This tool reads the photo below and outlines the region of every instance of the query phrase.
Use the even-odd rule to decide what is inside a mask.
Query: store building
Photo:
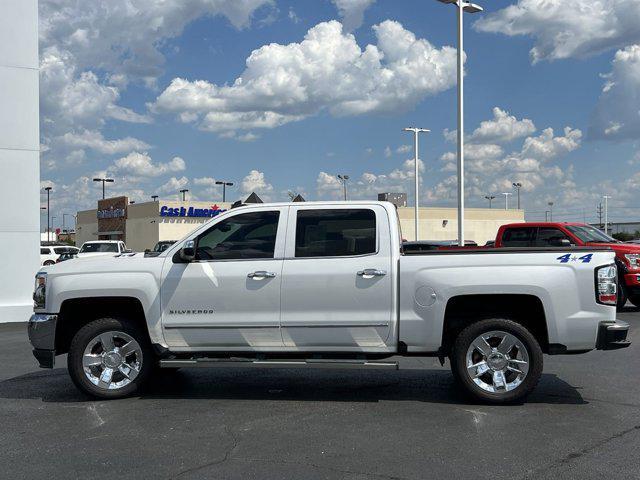
[[[229,203],[165,201],[157,201],[130,204],[126,196],[99,200],[97,209],[78,212],[76,232],[76,245],[80,247],[85,241],[103,239],[123,240],[133,251],[142,251],[153,248],[158,241],[167,240],[179,240],[205,222],[232,207]],[[484,209],[469,208],[465,210],[467,239],[482,244],[495,239],[498,228],[505,223],[524,222],[524,210]],[[420,240],[454,240],[457,236],[457,210],[453,208],[440,208],[422,207],[419,214]],[[414,208],[400,206],[398,210],[403,237],[408,240],[415,240]]]
[[[34,277],[39,268],[40,212],[39,129],[39,69],[38,46],[38,0],[3,0],[1,4],[0,27],[0,153],[0,202],[4,208],[0,209],[0,249],[3,253],[0,271],[0,322],[26,322],[32,314]]]
[[[159,240],[179,240],[211,218],[230,208],[230,203],[221,203],[181,201],[155,201],[131,204],[126,196],[99,200],[97,209],[78,212],[75,238],[77,247],[90,240],[123,240],[133,251],[142,251],[153,248]]]

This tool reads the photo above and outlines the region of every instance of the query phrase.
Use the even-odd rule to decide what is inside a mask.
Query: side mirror
[[[571,241],[565,238],[555,238],[550,241],[552,246],[561,247],[570,247],[571,245]]]
[[[184,244],[180,250],[179,255],[182,260],[186,262],[192,262],[195,258],[195,240],[187,240]]]

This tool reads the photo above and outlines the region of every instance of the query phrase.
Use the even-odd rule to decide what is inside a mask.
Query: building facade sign
[[[98,239],[103,240],[125,240],[126,230],[127,209],[129,204],[128,197],[123,196],[99,200],[98,204],[97,214],[96,212],[98,227]]]
[[[163,217],[214,217],[227,210],[221,208],[217,205],[214,205],[209,208],[182,207],[170,207],[164,204],[160,209],[160,216]]]

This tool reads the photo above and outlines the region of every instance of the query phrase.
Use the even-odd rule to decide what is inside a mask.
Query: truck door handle
[[[360,271],[359,272],[358,270],[357,275],[363,277],[368,277],[385,276],[387,272],[385,270],[375,269],[365,269]]]
[[[251,273],[250,273],[246,276],[249,278],[259,280],[259,279],[268,278],[272,278],[276,277],[276,273],[264,271],[256,271]]]

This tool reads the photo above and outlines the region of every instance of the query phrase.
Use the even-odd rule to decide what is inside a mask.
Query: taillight
[[[597,303],[608,305],[617,305],[617,269],[615,264],[599,267],[596,271],[596,299]]]

